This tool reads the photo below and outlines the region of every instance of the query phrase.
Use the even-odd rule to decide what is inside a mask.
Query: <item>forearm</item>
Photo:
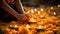
[[[20,19],[20,15],[8,5],[5,1],[6,0],[2,0],[1,5],[1,6],[4,10],[12,15],[18,19],[19,17]]]
[[[23,14],[24,10],[22,4],[20,0],[15,0],[15,3],[14,4],[17,8],[20,13]]]

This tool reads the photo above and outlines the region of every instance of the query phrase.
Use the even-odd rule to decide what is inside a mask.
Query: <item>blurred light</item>
[[[54,15],[56,15],[56,12],[54,12]]]
[[[30,27],[35,28],[35,26],[33,25]]]
[[[37,9],[34,9],[34,11],[37,11]]]
[[[6,28],[7,31],[10,31],[10,29]]]
[[[40,29],[43,27],[40,25],[37,27]]]
[[[41,10],[42,11],[43,11],[42,7]]]
[[[31,13],[35,13],[34,12],[32,8]]]
[[[57,6],[60,7],[60,5]]]
[[[38,11],[38,14],[40,14],[40,11]]]
[[[15,25],[14,28],[15,26],[15,28],[19,26]]]
[[[30,28],[28,24],[25,26],[28,28]]]
[[[53,7],[50,8],[53,9]]]
[[[43,20],[41,23],[42,24],[44,24]]]
[[[41,15],[40,18],[41,18],[45,17]]]
[[[11,24],[10,27],[13,27]]]
[[[31,17],[29,21],[32,22],[36,22],[36,21],[32,16],[32,19]]]
[[[29,14],[30,12],[31,11],[26,12]]]

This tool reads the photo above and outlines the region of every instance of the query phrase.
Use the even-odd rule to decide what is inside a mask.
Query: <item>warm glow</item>
[[[14,27],[18,27],[16,24]]]
[[[21,18],[21,21],[19,19],[16,19],[16,21],[11,21],[11,23],[6,24],[6,27],[4,26],[4,24],[1,25],[2,26],[3,25],[3,27],[1,28],[4,31],[4,28],[5,28],[5,31],[7,34],[11,33],[11,34],[27,34],[28,33],[28,34],[40,34],[40,33],[43,34],[44,33],[45,34],[46,33],[46,34],[52,34],[49,31],[56,31],[56,29],[58,29],[57,32],[60,30],[60,26],[59,25],[60,25],[60,19],[59,18],[60,18],[60,16],[57,13],[58,11],[60,11],[59,8],[56,7],[54,6],[54,7],[50,7],[50,6],[49,7],[47,6],[47,7],[41,7],[41,8],[39,7],[35,9],[34,9],[30,7],[30,8],[28,7],[27,10],[24,12],[24,16],[23,16],[24,18]],[[39,32],[37,30],[39,30]],[[55,11],[57,11],[55,12]],[[57,28],[57,27],[59,27]],[[43,32],[43,31],[45,31]],[[29,9],[28,8],[29,8]],[[25,18],[25,19],[24,19]],[[3,28],[4,27],[4,28]],[[2,28],[3,28],[3,29]],[[53,30],[54,29],[54,30]],[[42,32],[42,33],[41,33]],[[47,32],[47,33],[46,33]],[[54,32],[53,33],[54,33]]]
[[[53,9],[53,7],[50,8]]]
[[[13,27],[11,24],[10,27]]]
[[[29,14],[30,12],[31,11],[26,12]]]
[[[40,18],[41,18],[45,17],[41,15]]]
[[[31,9],[31,13],[34,13],[33,9],[32,11]]]
[[[37,9],[34,9],[34,11],[37,11]]]
[[[56,15],[56,12],[54,12],[54,15]]]
[[[40,11],[38,11],[38,14],[40,14]]]
[[[42,7],[41,10],[42,11],[43,11]]]
[[[39,25],[38,29],[41,29],[42,27],[43,26]]]
[[[25,26],[28,28],[30,28],[28,24]]]
[[[29,22],[36,22],[36,21],[33,17],[31,18],[30,18]]]
[[[60,7],[60,5],[57,6]]]

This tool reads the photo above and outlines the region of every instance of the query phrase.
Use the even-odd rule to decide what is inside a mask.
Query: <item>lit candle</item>
[[[43,27],[40,25],[37,27],[40,29]]]
[[[40,11],[38,11],[38,14],[40,14]]]
[[[14,28],[15,26],[15,28],[19,26],[15,25]]]
[[[26,12],[29,14],[30,12],[31,11]]]
[[[41,15],[40,17],[42,18],[45,17]]]
[[[60,5],[57,6],[60,7]]]
[[[34,11],[37,11],[37,9],[34,9]]]
[[[31,18],[30,18],[29,22],[36,22],[36,21],[33,17]]]
[[[28,24],[25,26],[28,28],[30,28]]]
[[[56,12],[54,12],[54,15],[56,15]]]
[[[32,16],[31,19],[34,19]]]
[[[31,9],[31,13],[34,13],[33,9],[32,11]]]
[[[42,7],[41,10],[42,11],[43,11]]]
[[[50,8],[53,9],[53,7]]]

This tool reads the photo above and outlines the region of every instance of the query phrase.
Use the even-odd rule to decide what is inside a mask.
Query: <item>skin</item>
[[[7,12],[15,17],[19,20],[23,20],[23,19],[25,15],[23,13],[23,7],[20,1],[21,0],[15,0],[15,3],[14,3],[16,6],[18,10],[21,14],[17,13],[14,9],[7,4],[6,0],[1,0],[0,4],[1,2],[1,7]]]

